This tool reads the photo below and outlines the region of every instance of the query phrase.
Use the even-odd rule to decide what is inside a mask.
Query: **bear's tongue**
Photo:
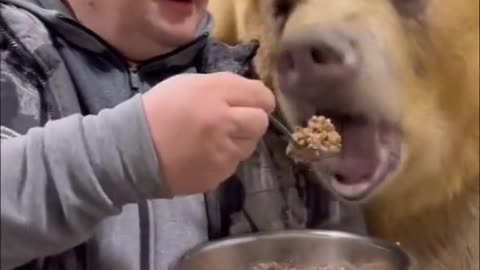
[[[343,118],[337,118],[333,117],[332,120],[339,130],[342,137],[342,143],[343,145],[341,154],[337,157],[333,158],[326,164],[328,170],[336,179],[340,183],[347,185],[353,185],[371,181],[380,161],[378,135],[378,128],[373,124],[361,119]]]

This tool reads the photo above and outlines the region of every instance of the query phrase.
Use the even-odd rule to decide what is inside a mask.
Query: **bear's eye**
[[[393,5],[400,15],[407,18],[416,18],[421,14],[422,14],[425,8],[427,0],[391,0]]]
[[[273,5],[273,14],[274,18],[279,19],[281,19],[287,17],[292,10],[294,6],[294,1],[296,0],[274,0]]]
[[[299,0],[274,0],[270,3],[272,3],[272,7],[273,17],[276,27],[277,31],[281,31],[289,17],[295,7],[295,6]],[[266,0],[262,0],[260,1],[264,1]]]

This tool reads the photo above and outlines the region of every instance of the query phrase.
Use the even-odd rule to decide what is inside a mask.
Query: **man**
[[[254,43],[231,48],[212,41],[209,37],[211,18],[206,12],[206,0],[67,0],[1,0],[0,12],[1,72],[1,227],[1,269],[70,269],[167,270],[182,253],[199,243],[229,234],[306,226],[305,210],[295,189],[295,177],[290,177],[287,185],[280,187],[288,191],[286,200],[280,195],[278,186],[271,188],[272,169],[267,174],[248,163],[237,172],[241,185],[235,179],[205,196],[200,193],[210,191],[235,172],[239,162],[250,157],[268,125],[267,114],[272,112],[275,106],[273,96],[261,83],[244,78],[249,71],[249,62],[258,46]],[[269,163],[267,141],[259,146],[249,162]],[[253,211],[251,205],[261,201],[265,207]],[[283,209],[288,209],[288,218],[284,219]],[[314,192],[313,199],[325,198]],[[316,211],[309,216],[321,217]]]

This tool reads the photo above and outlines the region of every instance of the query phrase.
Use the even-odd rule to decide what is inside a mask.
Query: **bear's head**
[[[232,42],[258,39],[261,47],[255,63],[258,74],[275,92],[278,99],[278,108],[291,127],[302,125],[313,115],[323,115],[331,118],[343,137],[343,150],[339,157],[330,158],[312,167],[326,187],[345,200],[354,202],[367,201],[372,198],[403,201],[405,207],[425,207],[454,196],[467,187],[478,186],[479,160],[479,0],[440,1],[436,0],[219,0],[226,4],[212,2],[211,6],[228,6],[233,11],[229,17],[218,20],[217,36],[222,37],[221,29],[234,24],[225,37]],[[422,200],[411,200],[412,196]]]

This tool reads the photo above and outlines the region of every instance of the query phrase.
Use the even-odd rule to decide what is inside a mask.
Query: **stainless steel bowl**
[[[357,266],[368,263],[381,263],[385,266],[374,270],[408,270],[413,269],[412,261],[409,255],[397,245],[380,240],[342,232],[330,231],[308,230],[304,231],[286,231],[271,233],[264,233],[231,238],[205,244],[195,248],[186,253],[172,270],[247,270],[258,263],[273,262],[287,263],[299,267],[306,267],[332,265],[347,263]],[[366,270],[370,268],[359,268]]]

